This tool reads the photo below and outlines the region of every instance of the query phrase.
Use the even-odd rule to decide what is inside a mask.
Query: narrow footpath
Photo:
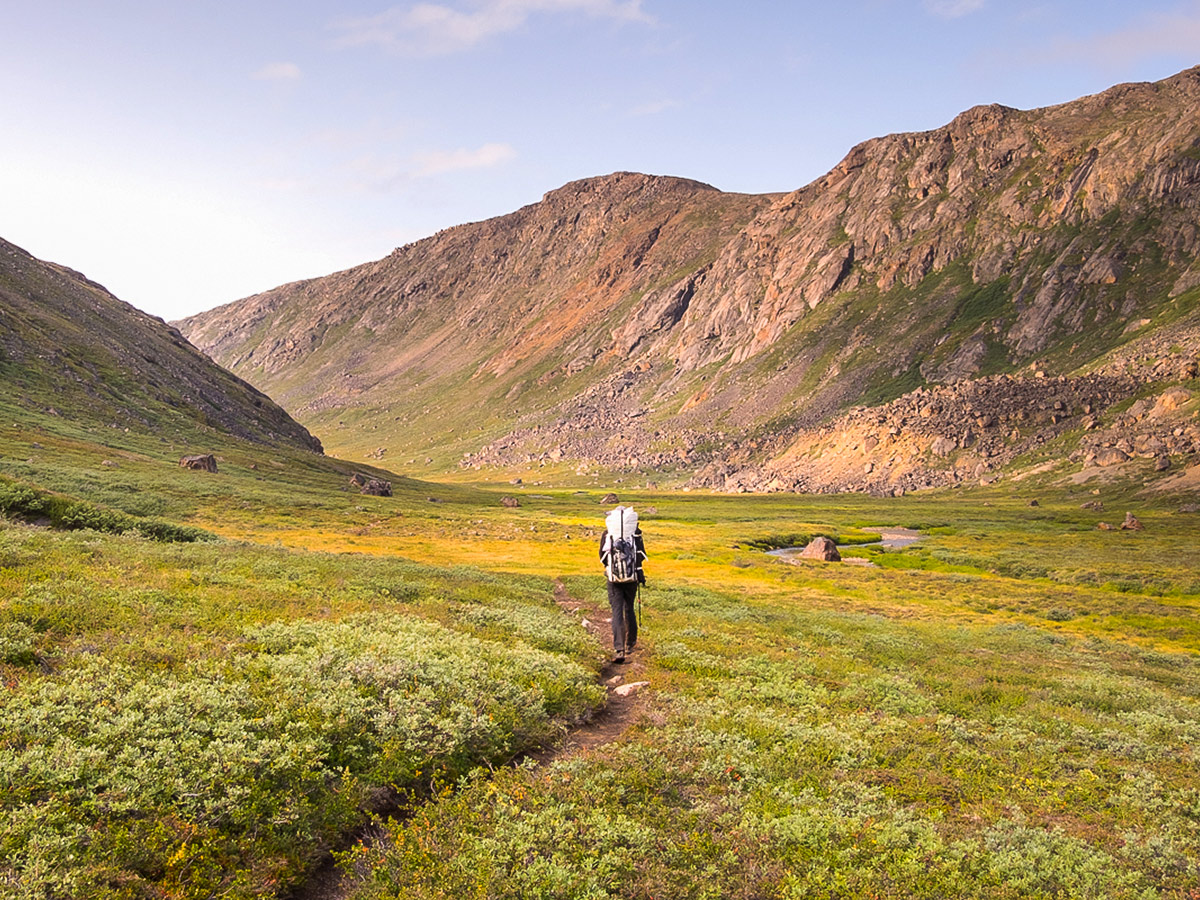
[[[647,705],[640,691],[649,685],[644,679],[646,649],[639,644],[638,650],[623,663],[606,662],[600,677],[607,689],[607,703],[589,719],[569,730],[557,744],[527,755],[542,766],[573,755],[594,750],[618,739],[632,726],[647,715]],[[355,883],[337,865],[331,852],[306,882],[284,896],[284,900],[346,900]],[[556,579],[554,586],[554,600],[566,614],[576,619],[607,649],[611,648],[611,617],[608,609],[571,596],[562,582]],[[338,853],[361,845],[371,847],[387,839],[386,830],[376,823],[358,830]],[[385,819],[393,810],[376,810]]]

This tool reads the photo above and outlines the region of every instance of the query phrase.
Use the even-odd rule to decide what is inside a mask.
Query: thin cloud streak
[[[508,144],[488,143],[475,150],[460,149],[452,151],[442,151],[417,155],[414,159],[417,165],[413,173],[415,177],[426,177],[464,170],[495,167],[515,159],[517,155],[515,149]]]
[[[924,0],[923,6],[930,13],[941,18],[952,19],[960,18],[979,11],[985,6],[985,0]]]
[[[444,55],[466,50],[491,37],[519,29],[535,14],[581,13],[593,17],[625,22],[651,23],[653,19],[641,9],[641,0],[485,0],[472,11],[464,12],[449,6],[431,3],[418,3],[412,6],[391,8],[374,16],[345,20],[334,25],[342,34],[336,43],[340,47],[378,46],[398,53],[428,56]]]
[[[418,180],[465,171],[491,168],[502,165],[516,159],[518,154],[512,146],[502,143],[487,143],[476,149],[463,148],[414,154],[405,158],[372,153],[363,154],[350,161],[347,167],[350,185],[356,191],[371,193],[391,193]]]
[[[680,105],[677,101],[671,100],[660,100],[662,101],[650,102],[637,106],[631,110],[631,115],[636,116],[653,116],[677,107]]]
[[[1060,40],[1051,46],[1047,55],[1057,59],[1066,59],[1117,66],[1124,66],[1165,54],[1177,54],[1188,57],[1200,57],[1200,10],[1193,5],[1192,11],[1167,15],[1161,14],[1152,16],[1138,24],[1119,30],[1080,40]]]
[[[276,62],[265,65],[253,73],[252,77],[257,80],[276,81],[293,81],[298,80],[303,76],[300,67],[294,63],[288,62]]]

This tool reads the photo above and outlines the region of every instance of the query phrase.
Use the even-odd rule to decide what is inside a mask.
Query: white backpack
[[[636,581],[638,556],[634,539],[638,524],[637,514],[632,508],[619,506],[606,516],[606,535],[603,554],[606,576],[610,582],[626,583]]]

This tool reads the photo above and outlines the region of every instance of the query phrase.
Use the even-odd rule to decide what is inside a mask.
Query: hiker
[[[600,541],[599,555],[605,566],[608,595],[611,610],[614,653],[613,662],[621,663],[635,647],[638,628],[635,606],[639,585],[646,583],[642,563],[646,556],[643,538],[635,511],[630,507],[619,506],[606,515],[606,530]]]

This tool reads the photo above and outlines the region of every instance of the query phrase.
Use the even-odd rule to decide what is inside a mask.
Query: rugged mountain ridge
[[[464,453],[463,464],[483,467],[562,461],[635,470],[677,468],[707,485],[819,488],[849,484],[819,464],[799,477],[799,459],[817,453],[822,431],[856,430],[862,408],[905,409],[932,391],[958,425],[981,396],[1034,396],[1050,382],[1030,383],[1039,370],[1058,385],[1053,438],[1147,389],[1146,376],[1120,371],[1120,349],[1172,326],[1173,383],[1189,380],[1198,344],[1195,314],[1200,287],[1200,68],[1154,84],[1125,85],[1060,106],[1028,111],[982,105],[931,132],[893,135],[860,143],[831,172],[802,189],[782,195],[733,195],[687,180],[620,173],[570,184],[512,215],[449,230],[365,266],[258,295],[184,321],[180,328],[213,357],[281,400],[343,452],[357,453],[383,443],[443,469]],[[1015,426],[966,469],[960,455],[985,443],[959,427],[946,454],[919,442],[905,452],[920,462],[885,474],[896,487],[952,482],[979,468],[993,469],[1031,448]],[[876,488],[884,473],[864,458],[853,486]],[[954,386],[983,378],[977,392]]]
[[[0,239],[0,384],[9,403],[36,412],[114,427],[169,434],[212,430],[266,445],[289,445],[321,453],[321,443],[260,391],[218,366],[192,346],[177,329],[119,300],[101,286],[67,267],[38,260],[17,246]]]

